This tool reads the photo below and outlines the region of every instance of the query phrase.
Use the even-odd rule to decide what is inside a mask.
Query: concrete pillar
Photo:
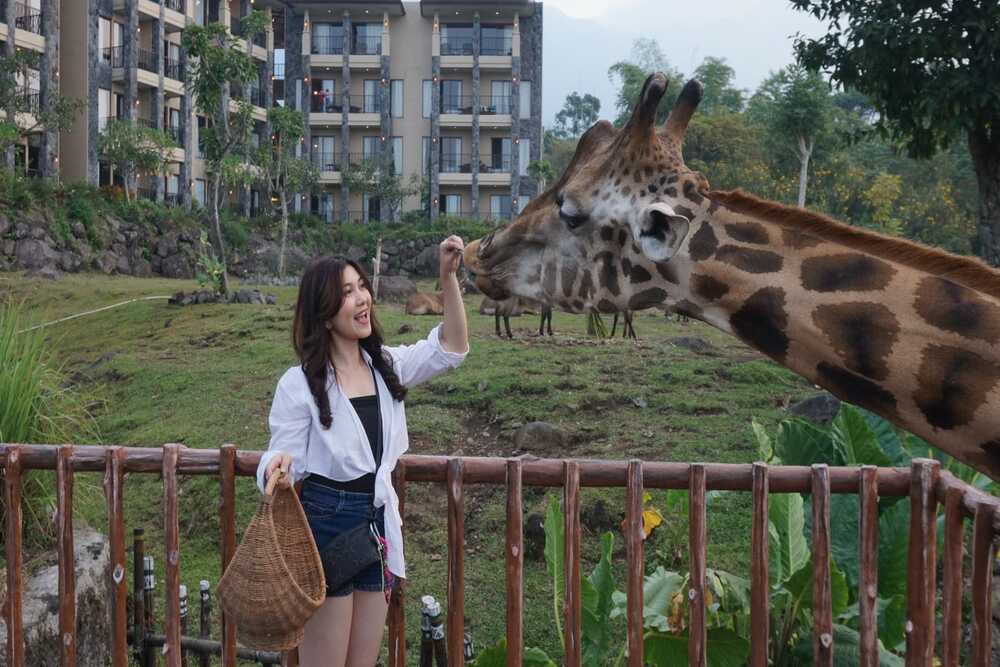
[[[344,36],[343,45],[342,84],[341,98],[342,102],[341,144],[341,163],[340,168],[342,173],[350,169],[350,136],[349,117],[351,101],[350,92],[351,80],[350,61],[352,26],[352,18],[349,12],[345,10],[343,14],[343,26]],[[342,182],[340,189],[341,220],[345,223],[350,222],[350,191],[346,184]]]
[[[125,0],[125,11],[127,15],[127,21],[124,33],[124,42],[123,46],[124,56],[125,118],[134,121],[138,119],[137,108],[138,95],[137,72],[138,48],[139,41],[138,0]]]
[[[515,14],[512,32],[512,75],[511,98],[511,142],[512,146],[511,165],[511,216],[515,215],[518,208],[518,201],[520,190],[520,100],[521,60],[519,46],[520,42],[519,33],[519,15]]]
[[[244,218],[249,218],[251,211],[251,186],[249,184],[242,186],[237,194],[238,198],[238,204]],[[249,14],[251,10],[249,0],[240,0],[238,7],[239,15],[239,19],[241,19]],[[253,52],[253,35],[247,32],[244,36],[247,53],[250,54],[252,62],[256,63],[252,56]],[[244,161],[249,166],[251,155],[251,150],[249,141],[244,149]],[[243,100],[249,100],[251,87],[255,84],[252,80],[249,85],[244,86],[243,95]],[[256,85],[261,87],[261,79],[260,66],[257,66]],[[252,129],[257,130],[256,126]]]
[[[96,187],[99,183],[99,159],[98,142],[100,122],[99,115],[98,85],[97,76],[102,59],[102,55],[99,51],[98,33],[99,29],[99,19],[98,2],[91,0],[88,4],[88,19],[87,42],[88,72],[86,110],[85,114],[87,139],[86,143],[87,149],[87,183]]]
[[[381,45],[380,68],[380,135],[382,139],[382,160],[385,167],[394,169],[394,163],[392,155],[392,123],[390,98],[391,88],[390,55],[389,20],[387,12],[383,17],[382,25],[383,25]],[[380,202],[382,215],[386,214],[384,202]]]
[[[194,103],[193,94],[185,92],[180,99],[180,114],[182,126],[182,146],[184,150],[184,160],[180,166],[178,182],[184,209],[190,210],[192,202],[193,176],[193,163],[195,148],[193,138],[197,120],[193,110]],[[179,53],[179,65],[185,73],[189,64],[187,52],[182,46]]]
[[[480,58],[481,48],[481,25],[479,12],[475,12],[473,20],[473,68],[472,75],[473,97],[472,144],[471,156],[472,172],[471,197],[470,208],[473,218],[478,219],[479,215],[479,176],[480,154],[480,133],[481,83]]]
[[[160,14],[158,19],[152,22],[152,30],[151,49],[156,67],[158,78],[158,87],[152,97],[152,107],[149,112],[157,130],[164,131],[164,110],[165,106],[164,83],[165,74],[164,69],[164,36],[165,7],[162,0],[160,0]],[[164,176],[156,175],[154,188],[157,201],[163,201],[165,190]]]
[[[440,27],[439,16],[436,12],[433,19],[432,34],[432,103],[430,123],[431,131],[430,168],[431,173],[430,192],[430,220],[437,220],[440,204],[440,153],[441,149],[440,132],[441,89],[440,80]]]
[[[41,4],[42,15],[41,20],[42,34],[45,38],[45,45],[40,64],[40,107],[44,109],[50,107],[54,97],[59,94],[60,86],[59,82],[60,0],[43,0]],[[59,132],[57,128],[47,128],[41,136],[40,167],[43,177],[57,179],[59,175],[58,161],[59,149]],[[8,4],[13,4],[12,0],[8,0]]]
[[[4,45],[4,54],[6,58],[13,58],[15,54],[16,26],[16,3],[12,0],[5,1],[5,21],[7,25],[7,38]],[[6,149],[4,156],[4,162],[8,168],[13,169],[15,161],[15,148],[12,146]],[[6,110],[6,118],[8,123],[12,125],[16,125],[16,109],[12,107]]]

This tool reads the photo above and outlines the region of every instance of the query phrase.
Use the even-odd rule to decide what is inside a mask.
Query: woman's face
[[[333,334],[351,340],[361,340],[371,335],[371,317],[372,297],[358,272],[352,266],[347,265],[342,274],[342,288],[343,300],[339,310],[332,320],[327,323]]]

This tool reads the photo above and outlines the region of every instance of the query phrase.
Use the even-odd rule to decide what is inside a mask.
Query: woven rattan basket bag
[[[219,582],[217,592],[223,609],[235,623],[239,640],[248,647],[260,650],[282,651],[297,647],[302,641],[304,624],[325,600],[326,586],[321,560],[297,494],[289,487],[274,487],[283,473],[276,471],[270,478],[264,495],[232,559]]]

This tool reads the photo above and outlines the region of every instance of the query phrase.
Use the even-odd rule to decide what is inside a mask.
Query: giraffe
[[[704,176],[687,168],[682,157],[683,134],[702,96],[702,85],[692,80],[684,87],[663,128],[655,127],[655,111],[668,83],[661,73],[646,80],[630,120],[619,131],[603,120],[585,132],[566,171],[550,189],[532,201],[514,223],[468,245],[463,258],[481,290],[490,295],[514,294],[546,301],[574,313],[594,307],[603,312],[659,306],[702,321],[739,338],[767,356],[841,398],[875,412],[995,479],[1000,477],[1000,274],[981,262],[847,225],[819,214],[754,197],[741,191],[712,191]]]

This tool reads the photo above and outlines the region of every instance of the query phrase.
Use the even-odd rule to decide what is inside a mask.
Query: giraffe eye
[[[588,218],[587,214],[580,212],[578,208],[571,202],[567,202],[561,194],[557,198],[557,204],[559,208],[559,214],[560,218],[571,230],[575,229],[585,223]]]

